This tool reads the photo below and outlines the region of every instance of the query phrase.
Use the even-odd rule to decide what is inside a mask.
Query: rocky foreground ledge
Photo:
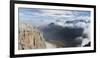
[[[29,49],[33,49],[46,48],[45,39],[43,38],[43,34],[35,27],[31,26],[33,25],[27,24],[19,24],[19,34],[18,43],[19,41],[18,48],[20,50]]]

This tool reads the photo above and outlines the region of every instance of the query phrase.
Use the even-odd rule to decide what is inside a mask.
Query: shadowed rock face
[[[19,27],[19,36],[18,40],[19,44],[18,46],[19,50],[28,49],[35,49],[42,48],[46,48],[43,36],[42,35],[38,29],[34,27],[30,26],[32,25],[26,24],[20,24]]]
[[[48,27],[47,27],[43,29],[42,28],[44,38],[48,41],[49,40],[55,40],[59,41],[57,40],[61,41],[60,40],[64,41],[65,47],[75,47],[83,42],[79,40],[76,40],[76,38],[82,36],[83,33],[83,29],[81,28],[73,28],[63,27],[56,25],[55,26],[52,22],[52,24],[49,24]]]

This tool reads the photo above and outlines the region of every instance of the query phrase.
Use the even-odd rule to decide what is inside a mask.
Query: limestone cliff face
[[[30,49],[35,49],[42,48],[46,48],[45,41],[43,37],[43,35],[37,28],[32,26],[33,25],[27,24],[19,24],[19,36],[18,41],[19,45],[18,43],[18,48],[19,50]]]

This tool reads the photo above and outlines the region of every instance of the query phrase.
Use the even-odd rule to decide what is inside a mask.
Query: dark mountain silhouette
[[[90,46],[91,42],[90,42],[83,47],[87,47]]]

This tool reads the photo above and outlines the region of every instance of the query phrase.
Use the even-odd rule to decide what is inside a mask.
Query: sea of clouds
[[[57,30],[56,31],[58,34],[58,30],[59,32],[60,30],[57,29],[61,29],[63,30],[64,29],[65,31],[66,27],[70,32],[71,33],[77,32],[76,33],[77,35],[78,33],[77,33],[79,29],[80,30],[82,31],[79,32],[80,35],[81,33],[81,35],[74,38],[73,43],[74,41],[79,42],[77,41],[81,42],[80,45],[76,45],[79,46],[83,46],[89,43],[90,41],[90,25],[91,23],[90,18],[91,14],[90,16],[91,12],[90,11],[86,11],[85,9],[85,11],[83,10],[79,11],[81,10],[62,10],[48,9],[43,9],[29,8],[19,8],[19,22],[24,22],[22,21],[32,23],[33,26],[39,26],[37,27],[41,26],[45,26],[49,27],[49,30],[47,33],[47,31],[43,31],[47,34],[48,32],[49,35],[53,34],[57,34],[55,33],[54,32],[52,33],[49,32],[50,30],[52,31],[53,31],[53,27],[50,29],[50,26],[49,26],[52,22],[54,26],[54,28],[56,28]],[[66,34],[68,31],[66,33],[66,30],[64,34],[64,31],[62,35]],[[71,36],[73,36],[72,34]],[[72,30],[69,30],[70,29]]]

